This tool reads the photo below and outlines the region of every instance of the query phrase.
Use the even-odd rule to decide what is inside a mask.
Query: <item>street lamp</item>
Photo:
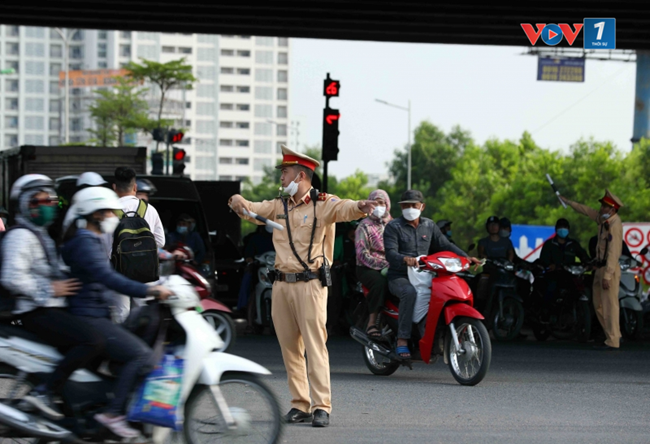
[[[65,55],[64,59],[65,79],[65,143],[69,143],[69,75],[69,48],[70,38],[71,34],[69,34],[67,28],[65,31],[59,28],[53,28],[61,37],[64,43],[64,51]],[[74,31],[77,31],[72,29],[74,36]]]
[[[377,102],[396,108],[403,110],[408,112],[408,140],[407,151],[408,155],[407,176],[407,189],[411,189],[411,103],[408,99],[408,107],[399,106],[380,99],[375,99]]]

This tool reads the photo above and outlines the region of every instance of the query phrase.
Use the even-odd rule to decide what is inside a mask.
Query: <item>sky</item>
[[[406,147],[408,132],[408,113],[376,102],[380,99],[406,107],[411,99],[412,129],[425,119],[447,132],[456,124],[469,131],[475,142],[481,144],[490,138],[518,140],[525,130],[530,132],[538,145],[544,148],[565,151],[580,138],[613,142],[620,150],[631,150],[636,63],[586,60],[585,83],[537,81],[537,57],[523,54],[527,47],[390,43],[335,40],[291,39],[291,80],[290,115],[301,120],[300,145],[321,145],[324,98],[322,88],[326,74],[341,82],[340,96],[330,100],[330,107],[341,111],[338,161],[329,162],[329,172],[341,179],[359,169],[369,174],[387,174],[386,162],[392,159],[394,150]]]

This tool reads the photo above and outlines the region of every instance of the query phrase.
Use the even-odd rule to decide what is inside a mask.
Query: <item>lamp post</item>
[[[374,99],[378,102],[388,106],[403,110],[408,112],[408,135],[407,156],[408,160],[407,171],[407,189],[411,189],[411,102],[412,101],[408,100],[408,106],[406,107],[390,103],[386,101],[378,99]]]
[[[61,37],[64,43],[64,59],[65,81],[65,144],[69,143],[69,75],[69,51],[70,35],[67,29],[65,31],[59,28],[53,28]]]

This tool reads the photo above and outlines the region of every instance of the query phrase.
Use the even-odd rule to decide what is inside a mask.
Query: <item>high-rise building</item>
[[[274,166],[280,153],[279,145],[288,143],[291,136],[289,101],[289,68],[290,44],[287,38],[245,36],[90,30],[62,30],[69,39],[68,49],[70,70],[118,69],[130,61],[145,59],[162,62],[183,58],[193,67],[193,73],[199,80],[191,90],[176,90],[171,92],[165,101],[163,117],[173,119],[176,128],[185,128],[185,138],[180,145],[190,156],[185,172],[198,180],[235,180],[249,178],[257,184],[264,174],[264,166]],[[59,86],[59,72],[63,70],[65,45],[61,35],[53,28],[27,27],[4,25],[0,27],[0,69],[15,69],[15,74],[0,75],[0,94],[2,98],[0,150],[25,144],[42,145],[58,145],[65,140],[64,91]],[[97,95],[92,88],[70,88],[69,142],[84,142],[92,138],[88,130],[94,126],[87,109]],[[146,97],[152,110],[157,110],[159,91],[146,84],[149,89]],[[155,145],[150,135],[140,134],[136,143],[154,149]]]

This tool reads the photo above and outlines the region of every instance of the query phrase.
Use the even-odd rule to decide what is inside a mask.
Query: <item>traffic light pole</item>
[[[169,137],[166,137],[167,141],[166,142],[166,150],[165,169],[165,175],[169,175],[169,170],[170,150],[170,144],[168,138]]]

